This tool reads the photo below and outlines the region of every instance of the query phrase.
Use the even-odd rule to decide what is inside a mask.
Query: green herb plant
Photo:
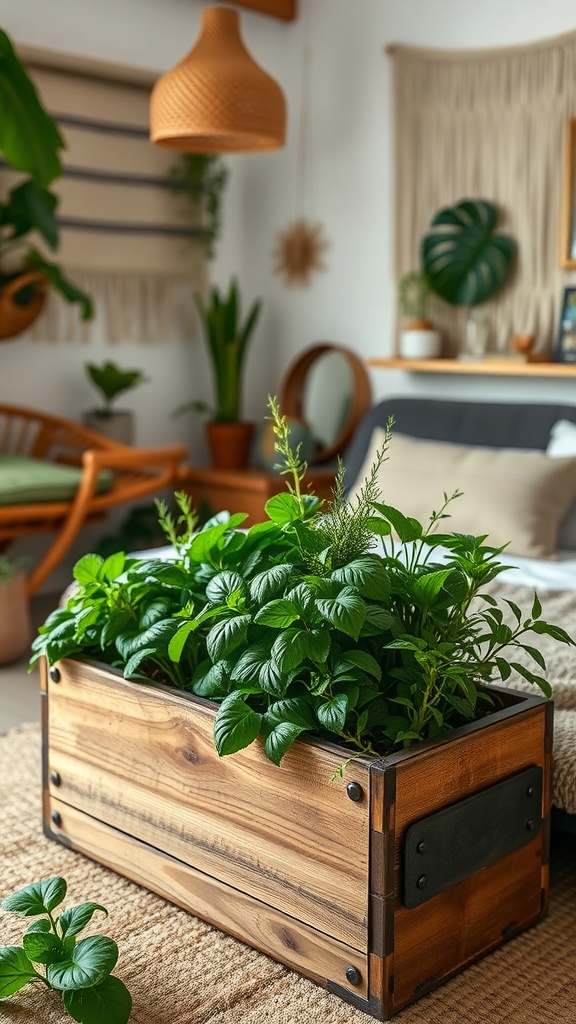
[[[117,396],[124,392],[132,389],[147,380],[144,373],[139,370],[123,370],[110,360],[101,365],[86,363],[86,371],[91,382],[97,389],[103,399],[104,405],[102,409],[98,410],[98,414],[104,418],[110,418],[114,412],[112,405]]]
[[[428,276],[424,271],[415,270],[407,273],[401,278],[398,288],[398,301],[402,314],[408,321],[417,323],[421,325],[429,325],[429,310],[434,296]]]
[[[172,562],[134,560],[119,552],[105,560],[88,554],[74,568],[78,591],[47,619],[33,645],[33,663],[44,654],[50,663],[67,656],[91,657],[121,670],[127,678],[168,683],[219,703],[213,738],[220,755],[232,754],[260,737],[267,756],[277,765],[299,735],[310,733],[337,740],[355,754],[381,754],[440,734],[478,716],[500,698],[486,684],[509,679],[514,671],[549,695],[544,658],[529,638],[546,633],[561,643],[574,644],[566,631],[543,620],[537,596],[527,614],[511,601],[498,602],[483,589],[504,569],[486,538],[440,532],[459,493],[445,498],[426,526],[382,500],[376,480],[391,441],[390,431],[358,498],[351,505],[346,497],[343,466],[338,469],[332,502],[326,506],[303,487],[306,466],[290,448],[287,423],[274,399],[270,399],[271,418],[287,481],[286,492],[273,496],[266,505],[267,520],[242,531],[243,514],[215,516],[200,531],[188,499],[181,494],[179,522],[161,507],[161,520],[175,551]],[[515,659],[528,653],[531,669]],[[448,553],[445,562],[437,556],[440,546]]]
[[[34,920],[25,932],[21,946],[0,946],[0,1000],[16,993],[28,983],[40,983],[59,994],[69,1015],[80,1024],[126,1024],[130,1016],[132,1004],[131,996],[123,982],[111,974],[118,960],[118,946],[112,939],[101,935],[76,938],[98,911],[107,916],[107,909],[96,902],[86,902],[55,914],[66,896],[67,884],[64,878],[55,876],[34,883],[2,900],[1,909]]]

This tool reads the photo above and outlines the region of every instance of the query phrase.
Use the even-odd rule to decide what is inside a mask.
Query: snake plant
[[[228,294],[221,293],[216,285],[211,288],[208,303],[198,294],[195,299],[202,323],[212,367],[215,389],[215,406],[212,410],[205,402],[189,403],[178,411],[190,408],[209,413],[215,422],[238,422],[241,418],[242,388],[242,377],[247,348],[261,311],[261,300],[254,301],[245,319],[242,322],[238,285],[236,279],[231,279]]]

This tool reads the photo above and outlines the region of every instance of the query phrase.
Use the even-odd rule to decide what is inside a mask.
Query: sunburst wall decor
[[[329,244],[323,237],[321,224],[311,222],[302,216],[278,234],[276,247],[273,253],[274,262],[274,272],[282,276],[288,286],[309,286],[314,271],[321,271],[326,268],[321,256]]]

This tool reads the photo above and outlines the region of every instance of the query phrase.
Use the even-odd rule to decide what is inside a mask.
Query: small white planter
[[[414,328],[403,330],[400,334],[400,344],[399,348],[401,358],[409,360],[416,360],[436,358],[440,356],[441,346],[441,339],[440,332],[435,329],[431,329]]]

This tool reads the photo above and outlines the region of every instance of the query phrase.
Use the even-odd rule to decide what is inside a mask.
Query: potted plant
[[[220,235],[222,218],[221,211],[222,198],[228,179],[228,169],[220,154],[180,153],[177,162],[170,168],[169,177],[175,196],[183,198],[186,202],[191,218],[191,228],[193,239],[201,244],[209,261],[214,257],[216,243]]]
[[[532,634],[546,633],[572,644],[565,631],[542,620],[538,600],[527,612],[506,601],[502,607],[482,589],[502,571],[485,539],[435,532],[447,515],[444,506],[426,527],[379,500],[376,479],[386,445],[353,508],[347,503],[340,469],[331,507],[302,490],[305,467],[289,446],[286,421],[271,403],[279,451],[284,460],[289,487],[266,504],[268,520],[242,532],[243,515],[219,515],[199,531],[188,498],[181,496],[179,523],[161,507],[161,520],[175,551],[172,562],[86,555],[75,567],[76,593],[46,621],[34,643],[34,657],[50,662],[42,677],[45,697],[45,829],[48,835],[107,864],[325,985],[340,996],[382,1020],[542,916],[546,905],[551,705],[544,699],[491,686],[493,679],[508,679],[512,666],[548,693],[541,653],[529,643]],[[535,672],[514,663],[518,647],[534,658]],[[448,563],[436,563],[437,545],[449,549]],[[375,534],[383,540],[382,554],[373,549]]]
[[[432,219],[429,230],[422,241],[421,254],[423,270],[433,292],[451,305],[468,307],[465,355],[477,358],[486,355],[489,338],[489,323],[484,312],[475,308],[487,300],[504,285],[513,268],[517,250],[516,242],[508,235],[497,232],[499,213],[494,204],[484,200],[462,200],[451,207],[442,208]]]
[[[86,363],[86,370],[90,380],[102,397],[104,403],[102,407],[94,409],[84,414],[84,422],[89,428],[106,435],[114,440],[127,445],[134,444],[134,414],[128,410],[116,410],[112,404],[120,394],[132,389],[147,380],[143,372],[139,370],[123,370],[110,360],[101,365]]]
[[[0,122],[0,153],[11,168],[26,175],[0,202],[0,338],[12,337],[27,329],[41,311],[47,287],[53,287],[69,302],[79,304],[83,320],[92,318],[93,310],[91,298],[67,278],[58,265],[46,259],[33,240],[36,234],[51,251],[58,249],[59,233],[56,213],[59,200],[49,187],[62,173],[59,153],[65,145],[55,122],[46,112],[39,99],[34,86],[6,33],[0,30],[0,99],[2,111]]]
[[[29,647],[31,640],[31,624],[25,577],[21,559],[15,559],[3,554],[0,558],[0,665],[14,661],[21,657]]]
[[[405,321],[400,337],[400,356],[406,359],[421,359],[434,358],[440,355],[441,340],[439,331],[435,329],[429,318],[429,308],[434,294],[427,274],[420,270],[413,270],[404,275],[400,281],[398,298],[400,309]]]
[[[214,408],[202,401],[187,403],[178,409],[178,413],[191,408],[211,416],[207,426],[207,438],[213,466],[224,469],[240,469],[247,464],[254,431],[254,423],[241,420],[243,374],[248,346],[261,311],[261,300],[255,300],[248,311],[246,318],[242,319],[240,296],[236,279],[232,279],[227,295],[216,286],[211,287],[208,303],[199,294],[195,298],[207,345],[213,377],[216,401]]]

